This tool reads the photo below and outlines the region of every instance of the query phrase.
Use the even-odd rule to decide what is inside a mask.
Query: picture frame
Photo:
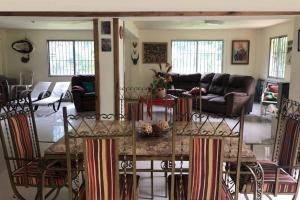
[[[300,52],[300,28],[298,31],[298,52]]]
[[[148,64],[167,63],[167,55],[168,43],[166,42],[143,42],[143,63]]]
[[[250,40],[233,40],[232,43],[232,49],[231,60],[231,64],[238,65],[248,65],[249,63],[250,45]]]
[[[104,35],[110,35],[111,33],[111,22],[109,21],[101,21],[101,34]]]
[[[101,48],[102,52],[111,52],[112,47],[111,46],[111,39],[109,38],[102,38],[101,41]]]

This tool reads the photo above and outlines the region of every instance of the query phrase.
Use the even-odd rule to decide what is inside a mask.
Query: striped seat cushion
[[[125,114],[126,120],[143,120],[143,103],[141,101],[135,102],[133,102],[125,101]]]
[[[188,185],[188,176],[187,174],[183,174],[182,177],[182,190],[180,187],[180,179],[181,179],[180,175],[176,174],[174,177],[175,179],[174,198],[174,200],[185,200],[187,199]],[[221,190],[221,200],[229,200],[233,199],[232,195],[231,194],[224,183],[222,183]],[[170,198],[171,186],[171,176],[169,176],[168,179],[168,186],[169,196]],[[181,193],[179,192],[182,191]]]
[[[279,156],[278,160],[278,164],[282,166],[292,166],[296,156],[298,151],[297,146],[299,135],[299,128],[300,122],[295,120],[291,118],[286,119],[285,132],[283,135],[281,143],[281,147]],[[291,174],[292,169],[288,169],[287,172]]]
[[[13,173],[13,180],[16,185],[23,186],[37,186],[40,174],[41,174],[41,170],[37,162],[29,162],[31,163],[27,163],[27,165],[17,170]],[[61,187],[65,185],[66,181],[66,171],[49,170],[51,169],[45,171],[45,180],[44,185],[47,187]],[[55,168],[60,166],[52,166],[55,167]]]
[[[189,121],[192,113],[192,98],[179,98],[177,101],[177,107],[176,112],[177,110],[176,116],[176,120],[179,121]]]
[[[34,157],[34,152],[32,136],[31,136],[29,123],[26,114],[18,114],[8,118],[8,122],[13,144],[15,151],[16,157],[23,159],[33,160],[35,156]],[[26,162],[24,162],[18,161],[17,163],[18,167],[20,167],[26,164]]]
[[[267,162],[262,162],[262,166],[264,173],[264,177],[263,192],[266,193],[274,193],[275,191],[276,171],[277,166],[275,163]],[[282,171],[281,172],[278,178],[279,180],[278,192],[281,193],[295,193],[297,189],[297,181],[291,176],[286,172]],[[254,186],[249,180],[243,187],[243,192],[245,192],[250,193],[254,191]]]
[[[220,172],[220,168],[222,164],[222,157],[221,153],[222,147],[222,140],[213,138],[202,138],[194,138],[193,141],[192,159],[193,159],[191,172],[190,176],[191,180],[191,199],[200,200],[204,200],[209,199],[213,200],[218,199],[219,189]],[[182,185],[180,179],[181,181],[180,175],[175,175],[175,194],[176,199],[186,199],[187,195],[188,179],[188,175],[184,175],[182,178]],[[179,189],[183,186],[182,190]]]
[[[120,175],[119,179],[120,191],[120,199],[123,200],[131,200],[133,196],[133,175],[131,174],[127,174],[126,179],[127,190],[127,194],[126,196],[125,189],[125,177],[124,175]],[[84,186],[82,187],[80,187],[78,195],[76,199],[79,200],[85,200],[86,198],[86,191]],[[139,195],[139,189],[138,191],[140,177],[138,175],[137,177],[136,194],[137,200]]]

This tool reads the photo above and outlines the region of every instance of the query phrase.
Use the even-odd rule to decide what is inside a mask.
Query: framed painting
[[[245,65],[249,64],[249,59],[250,41],[248,40],[233,40],[232,43],[232,52],[231,63],[234,64],[241,65]]]
[[[152,63],[166,63],[167,61],[167,42],[163,43],[159,42],[144,42],[143,45],[143,63],[149,64]]]

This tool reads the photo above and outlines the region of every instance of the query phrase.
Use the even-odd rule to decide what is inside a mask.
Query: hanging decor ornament
[[[135,42],[132,42],[133,50],[132,51],[131,58],[134,65],[137,65],[139,58],[139,54],[137,50],[137,44],[139,43]]]
[[[17,51],[19,53],[23,54],[21,58],[21,62],[26,63],[30,60],[30,54],[34,49],[33,45],[30,41],[25,38],[24,40],[18,40],[14,42],[13,42],[11,46],[13,50]]]

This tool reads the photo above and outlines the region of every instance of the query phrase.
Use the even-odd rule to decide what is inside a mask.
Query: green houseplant
[[[152,68],[153,69],[149,69],[152,70],[154,74],[153,76],[153,80],[151,84],[151,88],[152,92],[153,95],[159,98],[164,98],[166,95],[166,89],[167,89],[171,88],[172,78],[170,74],[168,73],[171,71],[172,67],[169,63],[166,63],[165,68],[165,72],[160,62],[159,64],[159,67],[160,71],[158,71]]]

